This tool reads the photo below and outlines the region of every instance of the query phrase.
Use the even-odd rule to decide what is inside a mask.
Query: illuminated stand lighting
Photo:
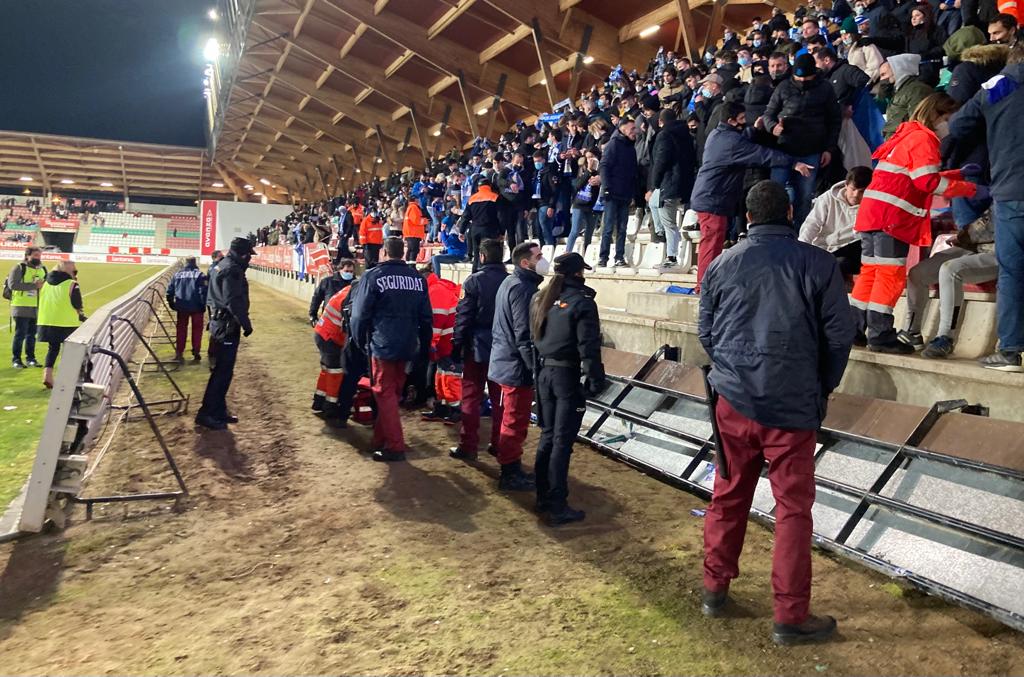
[[[219,13],[215,8],[211,8],[207,13],[208,18],[212,21],[218,21],[220,17]]]
[[[660,25],[652,25],[642,30],[639,34],[639,38],[646,38],[651,36],[657,33],[660,29]]]

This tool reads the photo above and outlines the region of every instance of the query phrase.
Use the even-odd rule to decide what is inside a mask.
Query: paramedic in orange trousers
[[[378,408],[373,437],[374,460],[383,462],[404,461],[406,449],[399,411],[399,398],[406,379],[406,366],[410,362],[427,360],[432,338],[432,314],[425,278],[403,260],[404,244],[400,238],[388,238],[384,245],[386,260],[365,274],[353,292],[350,326],[352,338],[369,358],[372,390]]]
[[[753,186],[746,200],[749,237],[711,262],[703,282],[700,303],[699,339],[713,362],[709,380],[718,397],[713,399],[722,459],[714,481],[713,497],[705,518],[705,546],[703,612],[711,617],[724,614],[730,582],[739,575],[738,565],[752,501],[765,460],[776,505],[775,545],[771,577],[774,596],[774,641],[780,645],[825,640],[833,634],[837,624],[831,616],[810,616],[812,512],[815,497],[814,460],[816,433],[825,415],[828,396],[840,383],[854,338],[854,321],[837,261],[829,252],[798,241],[792,222],[793,210],[783,184],[765,180]]]

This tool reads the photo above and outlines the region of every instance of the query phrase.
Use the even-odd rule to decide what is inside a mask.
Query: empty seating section
[[[157,222],[151,214],[133,214],[101,212],[92,218],[88,245],[114,247],[154,247]]]
[[[166,219],[166,247],[175,250],[198,250],[200,233],[199,221],[196,216],[174,215]]]

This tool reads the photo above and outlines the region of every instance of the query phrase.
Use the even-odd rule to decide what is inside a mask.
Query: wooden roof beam
[[[234,195],[237,201],[245,201],[245,195],[231,176],[227,172],[220,163],[214,163],[214,167],[224,184]]]
[[[680,12],[678,2],[685,0],[671,0],[620,28],[618,34],[618,43],[625,43],[639,37],[640,32],[652,26],[659,26],[679,16]],[[711,2],[711,0],[688,0],[688,8],[691,10]]]
[[[455,4],[451,7],[436,21],[429,27],[427,33],[428,39],[433,39],[445,30],[474,4],[476,0],[457,0]]]

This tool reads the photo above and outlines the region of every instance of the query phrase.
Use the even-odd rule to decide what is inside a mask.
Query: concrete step
[[[626,312],[635,316],[692,323],[698,323],[699,305],[699,296],[693,296],[660,292],[629,292],[625,308]]]

